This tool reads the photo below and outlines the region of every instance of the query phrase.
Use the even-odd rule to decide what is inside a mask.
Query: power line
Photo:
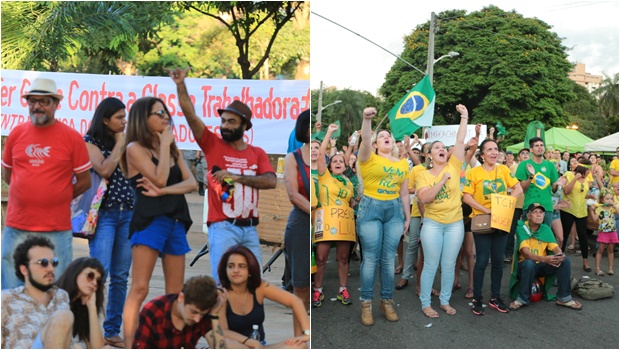
[[[426,74],[426,73],[413,65],[399,56],[395,54],[383,47],[367,38],[345,27],[340,24],[333,21],[313,11],[311,11],[311,13],[340,27],[352,33],[373,44],[378,47],[397,58],[424,75]]]

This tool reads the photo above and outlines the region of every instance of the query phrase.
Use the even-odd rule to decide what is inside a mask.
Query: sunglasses
[[[584,192],[584,185],[582,182],[581,187],[581,192]]]
[[[86,277],[88,282],[93,282],[91,281],[95,280],[96,275],[95,272],[91,271],[86,275]],[[101,285],[102,280],[101,278],[97,278],[97,284],[100,285]]]
[[[51,259],[51,261],[48,259],[46,257],[30,263],[39,264],[44,268],[45,268],[51,263],[53,267],[57,267],[59,263],[59,262],[58,258],[54,257],[56,258]]]
[[[36,105],[36,103],[39,103],[41,107],[42,106],[44,107],[50,105],[50,104],[52,101],[52,99],[50,98],[46,98],[38,99],[33,97],[29,97],[28,99],[27,97],[27,103],[32,106]]]
[[[162,120],[164,117],[164,115],[170,116],[169,115],[165,110],[161,109],[160,110],[154,111],[149,114],[149,116],[152,115],[156,115],[160,117]]]

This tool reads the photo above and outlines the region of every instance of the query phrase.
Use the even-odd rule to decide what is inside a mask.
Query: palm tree
[[[617,73],[612,77],[605,74],[604,77],[603,82],[600,87],[593,91],[593,93],[598,99],[598,106],[601,113],[606,120],[609,133],[618,132],[619,110],[619,74]]]

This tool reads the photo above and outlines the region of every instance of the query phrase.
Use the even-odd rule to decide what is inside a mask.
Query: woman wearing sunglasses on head
[[[560,214],[564,236],[562,247],[562,251],[565,251],[571,229],[574,222],[576,227],[580,243],[580,248],[583,260],[583,269],[587,272],[592,272],[587,259],[588,255],[587,224],[587,218],[588,212],[586,202],[586,197],[589,191],[589,183],[586,179],[590,173],[591,162],[582,156],[578,161],[577,165],[573,170],[566,172],[567,185],[563,187],[565,198],[571,205],[567,208],[561,210]]]
[[[80,346],[91,349],[96,349],[103,348],[105,344],[100,323],[99,314],[103,315],[104,293],[104,284],[101,279],[105,272],[103,266],[96,258],[82,257],[73,261],[59,278],[56,284],[59,288],[63,289],[69,294],[70,308],[74,316],[73,329],[72,335],[73,339],[71,348]]]
[[[181,293],[184,281],[185,254],[191,250],[187,241],[186,234],[192,223],[187,203],[184,194],[197,190],[197,183],[175,143],[171,127],[172,119],[162,100],[154,97],[144,97],[135,101],[130,110],[125,141],[126,148],[121,157],[121,167],[124,173],[130,180],[132,186],[136,188],[135,194],[136,200],[130,230],[132,253],[132,285],[126,301],[123,316],[125,342],[126,348],[130,348],[138,322],[139,308],[149,292],[149,284],[157,258],[161,256],[165,280],[165,294]]]

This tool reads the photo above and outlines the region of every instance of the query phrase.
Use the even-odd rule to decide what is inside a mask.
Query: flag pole
[[[377,126],[373,132],[373,133],[377,133],[376,132],[379,128],[380,126],[386,118],[387,118],[388,114],[386,114]]]

